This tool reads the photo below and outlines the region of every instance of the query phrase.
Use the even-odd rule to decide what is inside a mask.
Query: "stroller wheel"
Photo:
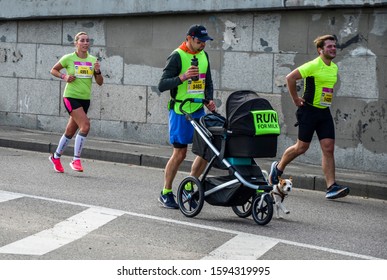
[[[193,217],[200,213],[204,203],[204,188],[201,183],[197,178],[192,176],[187,176],[180,184],[177,193],[177,198],[180,211],[187,217]]]
[[[264,194],[256,196],[253,201],[252,208],[252,215],[255,222],[260,225],[264,225],[268,224],[271,220],[273,215],[273,201],[269,193],[264,193]]]
[[[232,206],[232,209],[237,216],[242,218],[246,218],[250,216],[252,212],[252,207],[253,197],[251,197],[244,205],[238,206]]]

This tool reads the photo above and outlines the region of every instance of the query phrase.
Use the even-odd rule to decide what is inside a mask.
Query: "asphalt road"
[[[328,260],[387,259],[387,219],[387,202],[383,200],[369,199],[351,196],[335,201],[326,200],[323,192],[295,189],[284,202],[291,212],[282,219],[275,218],[266,226],[258,226],[251,217],[244,219],[237,217],[230,208],[212,206],[205,203],[202,211],[194,218],[187,218],[178,210],[169,210],[160,207],[157,200],[162,187],[163,169],[134,166],[84,159],[84,173],[73,172],[68,165],[72,158],[64,156],[62,160],[65,170],[64,174],[54,173],[48,158],[48,154],[4,148],[0,148],[0,260],[174,260],[226,259],[291,260]],[[175,189],[178,183],[188,174],[178,173]]]

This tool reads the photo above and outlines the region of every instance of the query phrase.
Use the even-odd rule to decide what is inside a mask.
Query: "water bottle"
[[[198,66],[198,60],[195,55],[191,60],[191,66]],[[197,76],[195,76],[190,78],[194,81],[200,80],[199,79],[199,77]]]

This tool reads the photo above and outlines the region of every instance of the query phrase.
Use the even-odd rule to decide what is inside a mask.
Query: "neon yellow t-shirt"
[[[75,52],[70,54],[65,55],[59,60],[60,64],[64,67],[69,75],[74,75],[77,77],[72,83],[67,83],[64,92],[64,97],[77,98],[77,99],[90,100],[91,96],[91,91],[92,79],[94,72],[94,65],[97,60],[97,58],[89,54],[88,53],[87,58],[83,59],[78,57]]]
[[[332,62],[330,66],[326,65],[320,57],[317,58],[304,64],[297,68],[301,75],[304,80],[304,92],[303,97],[307,103],[315,107],[320,108],[326,108],[330,106],[332,102],[333,96],[333,88],[337,81],[338,68],[336,64]]]

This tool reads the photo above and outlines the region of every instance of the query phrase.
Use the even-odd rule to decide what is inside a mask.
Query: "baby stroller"
[[[254,91],[235,91],[228,97],[226,104],[226,118],[216,113],[207,114],[198,121],[193,119],[191,115],[182,110],[185,103],[189,102],[204,103],[209,101],[202,99],[187,99],[182,102],[180,109],[193,126],[195,130],[192,148],[193,153],[206,159],[208,163],[201,179],[191,176],[185,177],[180,184],[177,193],[177,198],[180,211],[187,217],[193,217],[200,213],[205,201],[211,205],[232,207],[235,214],[240,217],[245,218],[252,214],[254,221],[260,225],[266,225],[273,217],[273,201],[270,195],[272,189],[259,166],[255,162],[254,158],[275,157],[277,149],[277,139],[280,132],[277,114],[267,100],[259,97]],[[208,176],[212,168],[223,170],[226,174],[219,176]]]

